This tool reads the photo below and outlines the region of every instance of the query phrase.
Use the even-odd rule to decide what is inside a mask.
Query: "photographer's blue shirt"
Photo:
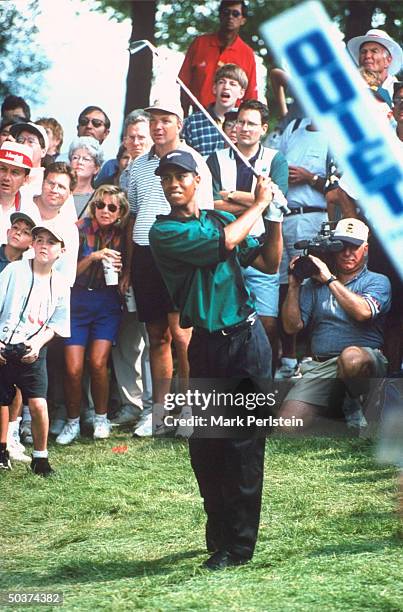
[[[299,304],[303,323],[311,329],[311,347],[313,355],[326,356],[337,356],[348,346],[370,347],[375,349],[383,347],[383,330],[385,322],[385,316],[390,308],[391,298],[391,287],[389,279],[384,275],[369,271],[365,265],[357,276],[345,284],[349,290],[365,299],[371,310],[372,315],[370,319],[362,322],[355,321],[340,305],[328,286],[319,284],[310,278],[301,288]]]

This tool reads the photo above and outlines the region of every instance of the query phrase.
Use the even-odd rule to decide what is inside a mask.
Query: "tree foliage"
[[[46,57],[35,40],[37,29],[34,22],[38,11],[35,0],[31,0],[21,12],[21,5],[8,1],[0,2],[0,98],[4,98],[8,94],[12,93],[23,97],[30,103],[37,103],[41,100],[42,73],[50,66]]]
[[[132,40],[147,38],[152,41],[150,30],[154,32],[156,46],[163,44],[175,50],[185,51],[195,37],[200,34],[217,30],[219,0],[207,0],[199,2],[191,0],[99,0],[97,10],[105,11],[109,16],[118,19],[131,18],[133,26]],[[403,3],[396,0],[322,0],[324,6],[330,16],[344,34],[346,41],[354,36],[362,34],[372,27],[383,27],[394,39],[399,40],[403,19]],[[259,27],[261,23],[287,9],[299,4],[301,0],[248,0],[248,21],[242,29],[242,37],[264,61],[268,68],[273,67],[274,61],[259,34]],[[130,59],[129,70],[126,109],[143,106],[151,80],[151,68],[139,59]],[[148,10],[149,15],[148,22],[144,13],[146,4],[153,5],[153,10]],[[137,69],[133,66],[137,61]]]
[[[217,30],[219,0],[207,0],[199,2],[192,0],[157,0],[157,10],[155,26],[155,37],[157,42],[166,44],[175,49],[185,51],[194,37],[200,34]],[[363,34],[371,27],[382,27],[393,37],[399,40],[403,19],[403,3],[395,0],[323,0],[324,5],[331,18],[337,23],[348,39],[352,36]],[[291,7],[300,4],[300,0],[248,0],[249,14],[247,24],[242,30],[242,36],[254,49],[259,54],[266,58],[267,52],[258,34],[258,29],[261,23]],[[119,20],[136,14],[136,5],[139,0],[99,0],[98,9],[111,12]]]

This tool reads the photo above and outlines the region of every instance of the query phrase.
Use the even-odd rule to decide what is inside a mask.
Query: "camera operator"
[[[332,256],[334,264],[334,275],[320,257],[308,256],[318,269],[301,288],[301,280],[292,273],[298,258],[293,259],[290,265],[289,286],[282,310],[283,324],[287,333],[296,333],[310,324],[313,360],[302,365],[303,378],[296,383],[286,397],[282,407],[282,416],[293,415],[306,419],[305,424],[315,415],[331,416],[334,409],[342,406],[349,427],[361,427],[365,425],[358,396],[363,393],[364,378],[385,376],[387,363],[382,351],[385,316],[390,307],[391,293],[390,282],[386,276],[368,270],[366,264],[369,228],[360,220],[349,218],[338,222],[332,239],[342,241],[344,248]],[[348,401],[343,405],[343,400],[346,393]]]

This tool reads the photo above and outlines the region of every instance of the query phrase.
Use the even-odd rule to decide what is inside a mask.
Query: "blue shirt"
[[[371,310],[371,319],[361,322],[354,320],[340,305],[328,286],[321,285],[310,279],[301,288],[299,304],[301,313],[301,317],[305,328],[308,324],[312,327],[311,346],[314,355],[325,356],[338,356],[347,346],[355,346],[375,348],[381,348],[383,344],[383,331],[386,313],[390,310],[391,296],[391,287],[389,279],[384,275],[369,271],[365,265],[357,276],[345,284],[349,290],[365,299]]]
[[[187,144],[196,150],[202,155],[206,157],[218,149],[224,149],[225,142],[221,135],[215,127],[205,116],[202,112],[196,112],[185,119],[181,135]],[[214,121],[218,122],[213,110],[213,106],[209,106],[208,111]]]

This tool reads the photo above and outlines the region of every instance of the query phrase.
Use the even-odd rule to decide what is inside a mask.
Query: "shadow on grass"
[[[34,572],[32,566],[25,571],[13,572],[9,574],[10,583],[19,583],[24,585],[24,589],[38,587],[45,588],[57,584],[93,583],[138,577],[167,574],[171,573],[179,561],[194,557],[206,551],[197,549],[176,554],[167,555],[158,559],[148,560],[128,561],[124,559],[118,559],[107,561],[101,561],[86,559],[61,565],[46,573],[42,570],[37,576]],[[190,573],[193,573],[193,569],[189,569]]]
[[[386,548],[391,552],[394,550],[401,550],[402,546],[403,545],[395,533],[392,537],[379,540],[372,540],[356,543],[343,543],[325,546],[314,551],[307,555],[310,558],[314,557],[348,555],[360,555],[364,553],[384,553]]]
[[[345,474],[339,476],[338,480],[342,482],[357,483],[367,483],[385,481],[389,481],[394,475],[393,469],[386,468],[378,469],[380,470],[369,468],[367,473],[361,473],[357,474],[352,472],[352,468],[356,468],[356,466],[345,466],[336,469],[340,472],[345,472]],[[393,484],[391,483],[387,490],[393,491]],[[365,470],[365,467],[361,469]]]

